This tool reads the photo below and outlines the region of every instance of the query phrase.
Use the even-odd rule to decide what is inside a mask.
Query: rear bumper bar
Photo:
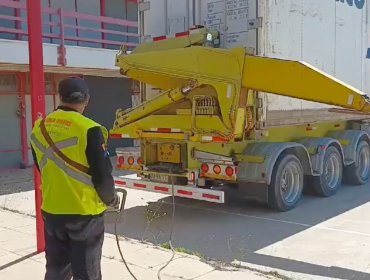
[[[116,187],[127,188],[133,189],[142,190],[170,195],[172,195],[172,184],[158,183],[144,180],[139,177],[136,174],[123,176],[114,177],[115,185]],[[179,185],[174,185],[174,195],[179,197],[183,197],[193,199],[207,201],[217,203],[224,203],[224,192],[219,190],[204,189],[196,187],[195,185],[189,185],[185,186]]]

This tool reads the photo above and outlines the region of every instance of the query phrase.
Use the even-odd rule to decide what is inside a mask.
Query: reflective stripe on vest
[[[48,160],[52,161],[62,170],[69,176],[80,182],[92,187],[94,187],[90,176],[84,173],[75,170],[68,166],[63,160],[58,157],[50,146],[48,147],[44,146],[32,133],[31,139],[39,150],[43,153],[43,157],[40,160],[39,167],[41,171],[44,168]],[[59,149],[75,146],[78,144],[78,137],[74,137],[55,143],[56,147]]]

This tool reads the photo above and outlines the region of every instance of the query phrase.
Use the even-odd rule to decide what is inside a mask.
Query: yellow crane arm
[[[304,62],[293,61],[253,56],[246,56],[244,66],[242,83],[244,87],[252,89],[300,99],[310,101],[337,106],[367,113],[370,112],[370,105],[369,100],[366,94]]]
[[[370,104],[366,95],[362,92],[303,62],[276,59],[247,55],[242,47],[229,50],[209,48],[198,46],[191,47],[129,54],[122,52],[117,56],[116,65],[120,67],[122,74],[139,81],[151,84],[165,90],[181,88],[194,81],[199,85],[207,85],[213,88],[216,92],[223,123],[227,129],[233,129],[236,122],[241,90],[241,88],[245,88],[326,104],[332,105],[367,113],[370,112]],[[169,105],[169,99],[162,96],[158,99],[154,99],[145,104],[145,108],[152,107],[158,109],[158,104],[167,99],[163,106]],[[126,114],[136,114],[141,108],[132,110]],[[120,117],[130,119],[128,115]],[[177,97],[182,98],[180,92]]]
[[[215,42],[219,40],[219,32],[215,31],[210,31],[206,28],[198,28],[194,30],[190,30],[189,32],[182,32],[185,33],[180,36],[176,36],[172,38],[167,38],[162,40],[158,40],[143,42],[132,51],[132,53],[139,53],[157,51],[162,51],[172,49],[181,48],[185,48],[191,46],[202,46],[208,44],[210,44],[214,46]]]
[[[177,102],[185,98],[188,93],[196,87],[196,83],[190,83],[189,85],[181,88],[177,88],[166,91],[150,100],[145,102],[141,104],[137,107],[126,110],[117,110],[116,115],[116,120],[113,128],[119,128],[134,122],[159,110],[175,102]]]

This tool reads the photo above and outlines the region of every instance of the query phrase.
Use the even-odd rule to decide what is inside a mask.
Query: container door
[[[257,17],[257,0],[207,0],[205,1],[201,1],[200,10],[202,24],[211,29],[218,30],[221,34],[221,46],[225,48],[239,47],[241,46],[246,47],[252,51],[257,52],[257,29],[261,23]]]

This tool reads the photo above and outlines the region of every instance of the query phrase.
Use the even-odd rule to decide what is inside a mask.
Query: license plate
[[[150,174],[150,179],[153,181],[165,183],[168,183],[169,179],[169,176],[160,174]]]
[[[181,158],[180,145],[176,144],[170,144],[167,143],[163,144],[159,144],[158,147],[158,153],[157,155],[158,161],[162,162],[173,163],[177,164],[181,162]]]

